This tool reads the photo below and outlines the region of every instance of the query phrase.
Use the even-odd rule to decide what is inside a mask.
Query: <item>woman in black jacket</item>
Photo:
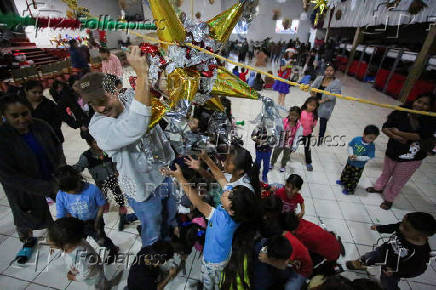
[[[77,78],[75,76],[71,76],[69,80],[69,84],[56,80],[54,82],[52,86],[49,91],[53,98],[56,102],[58,107],[59,112],[65,112],[69,109],[73,115],[75,120],[75,127],[70,126],[73,128],[80,128],[80,134],[82,139],[86,139],[89,133],[88,129],[90,120],[94,112],[90,106],[89,111],[85,112],[79,104],[78,101],[79,97],[77,93],[72,89],[72,85]],[[67,115],[68,116],[64,116],[66,122],[68,123],[71,116]]]
[[[57,188],[53,175],[58,166],[66,165],[61,143],[51,127],[44,121],[32,117],[31,112],[32,108],[30,104],[25,98],[12,95],[0,98],[0,114],[4,118],[0,126],[0,180],[2,184],[14,217],[14,222],[20,239],[24,244],[16,258],[18,263],[23,264],[31,257],[32,251],[37,239],[32,236],[32,230],[39,230],[47,228],[52,221],[51,215],[47,204],[46,197],[50,197],[55,200]]]
[[[75,129],[79,127],[75,119],[67,114],[66,110],[62,110],[53,101],[48,99],[43,96],[43,87],[41,83],[37,81],[32,80],[25,83],[23,89],[24,96],[28,101],[31,105],[32,109],[32,116],[35,118],[41,119],[47,122],[53,129],[55,133],[61,142],[62,144],[64,141],[64,137],[61,130],[62,121],[66,122],[70,127]]]

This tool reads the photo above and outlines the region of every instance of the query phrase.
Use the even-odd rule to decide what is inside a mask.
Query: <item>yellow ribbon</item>
[[[361,103],[400,111],[404,111],[415,114],[424,115],[432,117],[436,117],[436,113],[432,112],[422,111],[417,111],[395,105],[383,104],[371,101],[353,97],[349,96],[345,96],[341,94],[336,94],[323,90],[312,88],[308,85],[302,84],[284,79],[258,69],[249,65],[244,64],[228,59],[224,57],[211,52],[206,49],[197,46],[190,43],[178,43],[162,41],[158,39],[139,33],[135,31],[131,30],[130,32],[149,41],[161,43],[167,45],[188,46],[192,48],[196,49],[204,53],[215,57],[219,59],[230,63],[234,65],[248,69],[262,74],[270,77],[274,79],[288,84],[299,88],[304,91],[311,91],[328,95],[331,95],[344,100],[353,101]]]

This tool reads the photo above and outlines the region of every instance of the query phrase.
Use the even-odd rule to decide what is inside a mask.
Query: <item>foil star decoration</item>
[[[328,1],[326,0],[312,0],[311,3],[315,4],[314,9],[314,10],[318,9],[314,23],[315,27],[318,23],[318,19],[319,21],[320,16],[322,16],[328,8]]]
[[[253,17],[250,13],[252,6],[258,2],[251,0],[240,0],[230,8],[222,12],[211,19],[204,22],[188,19],[181,21],[168,0],[149,0],[149,5],[156,23],[159,23],[157,33],[159,40],[176,43],[179,45],[161,45],[160,49],[152,44],[144,43],[140,45],[142,52],[147,55],[149,66],[149,78],[154,89],[162,94],[159,111],[153,107],[152,125],[158,122],[157,117],[161,118],[165,115],[162,111],[162,102],[166,105],[167,111],[173,111],[177,109],[181,101],[186,100],[198,105],[204,105],[217,110],[223,110],[224,108],[220,101],[219,96],[229,96],[252,99],[259,99],[259,94],[244,82],[223,67],[219,65],[215,57],[187,45],[189,43],[216,54],[228,40],[233,29],[241,18],[251,21]]]

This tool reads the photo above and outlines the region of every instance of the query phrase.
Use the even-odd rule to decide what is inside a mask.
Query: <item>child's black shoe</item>
[[[37,244],[37,238],[33,237],[24,243],[22,248],[18,253],[16,257],[16,260],[18,264],[24,264],[31,258],[34,246]]]

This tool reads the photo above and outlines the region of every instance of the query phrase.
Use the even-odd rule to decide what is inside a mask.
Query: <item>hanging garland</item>
[[[4,14],[0,13],[0,23],[8,29],[12,29],[12,28],[20,25],[23,26],[35,26],[36,24],[36,19],[32,17],[28,16],[24,17],[20,17],[19,15],[11,14]]]

